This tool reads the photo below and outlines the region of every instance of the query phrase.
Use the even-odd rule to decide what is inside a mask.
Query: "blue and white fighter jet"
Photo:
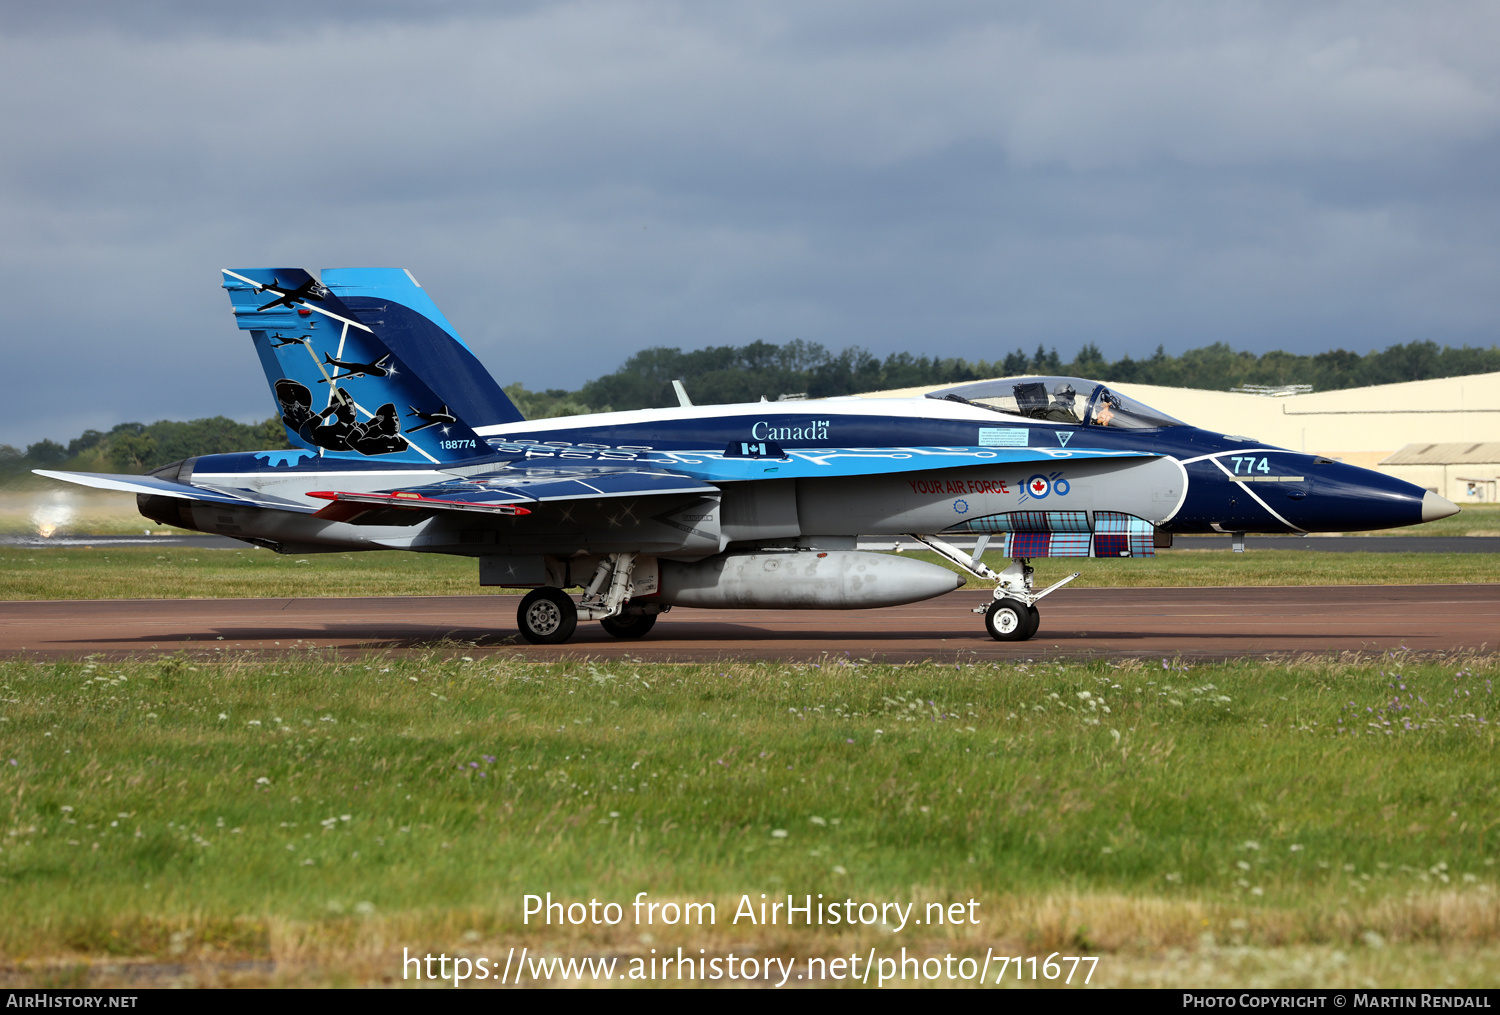
[[[391,549],[477,557],[479,584],[532,589],[518,605],[519,632],[532,643],[566,642],[580,619],[598,620],[613,637],[639,638],[671,607],[853,609],[903,604],[942,595],[965,583],[953,570],[909,558],[857,550],[859,536],[912,536],[966,573],[994,583],[993,601],[978,610],[995,640],[1026,640],[1038,630],[1038,602],[1071,579],[1036,590],[1030,560],[1040,557],[1143,557],[1178,533],[1298,533],[1399,527],[1451,515],[1458,506],[1433,493],[1386,475],[1184,424],[1095,381],[1070,377],[1023,377],[964,384],[907,399],[845,398],[638,410],[529,421],[520,414],[408,271],[376,268],[325,270],[318,280],[300,268],[228,269],[222,274],[239,328],[249,331],[294,450],[200,456],[138,476],[36,471],[89,487],[135,492],[142,515],[160,523],[227,535],[283,553]],[[957,535],[978,539],[972,553],[947,541]],[[1010,559],[999,571],[985,562],[986,552]],[[331,374],[351,364],[382,367]]]

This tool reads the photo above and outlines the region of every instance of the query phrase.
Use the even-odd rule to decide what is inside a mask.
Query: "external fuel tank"
[[[935,597],[963,587],[965,578],[934,564],[893,555],[853,551],[798,550],[782,552],[731,552],[691,563],[660,561],[660,602],[671,605],[706,608],[809,609],[861,609],[905,604]]]

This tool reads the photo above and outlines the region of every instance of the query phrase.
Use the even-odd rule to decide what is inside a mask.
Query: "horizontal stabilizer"
[[[45,470],[32,470],[37,475],[91,488],[144,495],[165,497],[245,507],[263,507],[309,514],[315,509],[305,504],[269,495],[256,491],[237,488],[209,488],[175,482],[151,476],[86,473]]]

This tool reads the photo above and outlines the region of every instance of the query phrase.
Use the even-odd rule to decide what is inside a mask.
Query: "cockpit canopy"
[[[964,402],[1006,414],[1057,423],[1136,429],[1153,429],[1185,425],[1181,421],[1153,409],[1098,382],[1075,377],[1037,376],[975,382],[952,386],[929,393],[926,397]]]

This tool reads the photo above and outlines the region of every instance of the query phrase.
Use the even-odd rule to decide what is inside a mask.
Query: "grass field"
[[[924,957],[1098,955],[1092,985],[1491,986],[1500,972],[1500,810],[1493,764],[1496,657],[1321,659],[1184,666],[1170,660],[1019,666],[541,663],[436,652],[349,664],[307,653],[270,662],[182,657],[150,662],[0,662],[0,977],[13,986],[136,982],[400,984],[402,951],[503,960],[512,947],[548,957],[615,957],[622,978],[632,959],[674,953],[769,958],[907,953]],[[761,895],[918,904],[978,901],[961,926],[774,927],[730,922],[744,894],[758,907]],[[551,892],[556,900],[623,904],[618,926],[523,926],[522,895]],[[629,904],[643,890],[650,900],[717,904],[714,926],[635,926]]]
[[[262,549],[224,550],[171,547],[32,548],[0,547],[0,599],[192,598],[395,595],[468,595],[506,591],[478,587],[478,565],[473,559],[427,554],[384,552],[282,556]],[[1035,561],[1039,588],[1077,570],[1083,574],[1072,587],[1127,587],[1467,583],[1500,581],[1500,562],[1494,554],[1399,554],[1254,551],[1236,555],[1226,551],[1161,551],[1156,558],[1132,560],[1061,558]],[[911,556],[936,562],[936,555],[925,552]]]

